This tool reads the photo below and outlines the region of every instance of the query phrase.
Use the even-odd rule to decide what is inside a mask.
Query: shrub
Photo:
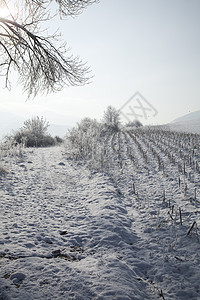
[[[47,130],[49,126],[49,124],[42,116],[41,118],[37,116],[24,122],[24,126],[22,128],[15,132],[12,138],[13,140],[13,144],[22,144],[27,147],[42,147],[51,146],[55,145],[56,141],[55,139],[48,134],[47,135]]]
[[[127,123],[126,126],[128,129],[134,128],[138,128],[143,127],[143,124],[138,120],[134,120],[134,121]]]
[[[75,127],[68,131],[68,133],[66,137],[66,146],[69,157],[70,156],[77,159],[78,158],[91,159],[94,155],[97,143],[98,138],[99,139],[101,132],[101,124],[100,124],[95,120],[93,120],[89,118],[84,118],[81,122],[77,124],[77,127]]]
[[[49,124],[42,116],[41,118],[37,116],[36,117],[32,117],[32,119],[28,119],[28,120],[24,122],[24,130],[34,134],[37,136],[42,136],[46,134],[47,132],[48,126],[49,128]]]
[[[58,136],[55,136],[55,142],[58,144],[60,144],[64,142],[63,139]]]

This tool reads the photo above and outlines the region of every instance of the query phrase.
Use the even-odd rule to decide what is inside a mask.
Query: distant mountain
[[[192,112],[185,115],[181,117],[177,118],[170,123],[177,123],[191,121],[200,120],[200,110],[197,111],[193,112]]]
[[[200,110],[198,111],[192,112],[176,119],[174,120],[170,123],[166,125],[171,130],[187,132],[196,133],[200,133]]]

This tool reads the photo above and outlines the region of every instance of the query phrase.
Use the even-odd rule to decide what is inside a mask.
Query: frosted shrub
[[[57,144],[62,144],[63,143],[63,139],[58,136],[55,136],[55,140]]]
[[[128,130],[130,130],[143,127],[143,125],[139,120],[135,120],[131,122],[129,122],[125,125],[125,129]]]
[[[11,156],[18,156],[22,154],[22,150],[23,146],[21,145],[17,145],[17,144],[13,142],[13,137],[11,136],[6,136],[2,142],[1,141],[0,148],[0,159],[3,159],[4,157]]]
[[[41,135],[45,135],[47,132],[48,126],[49,128],[49,124],[42,116],[41,118],[37,116],[36,117],[32,117],[32,119],[28,119],[28,120],[24,122],[24,126],[23,128],[27,131],[34,134],[39,136]]]
[[[117,132],[120,132],[121,128],[120,124],[119,111],[110,105],[104,115],[102,122],[100,123],[95,120],[88,118],[83,119],[77,126],[71,129],[68,133],[66,137],[66,147],[67,153],[69,157],[75,160],[81,160],[92,170],[105,170],[109,168],[110,162],[108,161],[112,160],[112,157],[109,157],[106,151],[106,146],[107,142],[111,140]]]
[[[81,122],[76,125],[78,126],[68,131],[68,133],[66,137],[66,146],[67,152],[70,157],[74,159],[86,159],[88,160],[94,158],[96,151],[97,143],[101,133],[101,125],[95,120],[93,120],[89,118],[84,118]]]
[[[24,126],[13,134],[12,139],[13,139],[13,143],[25,145],[27,147],[42,147],[55,145],[55,139],[48,134],[47,132],[48,126],[49,128],[49,124],[42,116],[41,118],[37,116],[24,122]]]
[[[5,138],[4,138],[0,144],[0,176],[3,175],[7,174],[9,171],[8,165],[6,165],[10,160],[10,159],[14,157],[15,160],[22,157],[23,153],[23,149],[22,145],[15,145],[12,143],[12,139],[9,137]]]

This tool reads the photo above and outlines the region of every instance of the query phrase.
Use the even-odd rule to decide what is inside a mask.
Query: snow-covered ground
[[[0,174],[0,201],[1,205],[0,234],[0,299],[73,299],[77,300],[102,299],[132,300],[139,299],[188,299],[200,299],[200,244],[199,240],[200,186],[200,174],[198,170],[199,156],[199,143],[190,158],[190,164],[185,160],[185,170],[180,163],[180,158],[189,153],[188,148],[182,149],[182,155],[175,148],[168,138],[168,146],[158,137],[159,143],[152,136],[124,133],[118,133],[105,141],[104,160],[109,159],[109,164],[104,172],[89,171],[82,163],[75,163],[66,157],[63,146],[37,149],[26,149],[22,157],[14,155],[3,157],[1,164],[8,172]],[[171,157],[163,149],[166,149],[175,156]]]
[[[181,132],[197,133],[200,134],[200,110],[198,111],[192,112],[181,117],[176,119],[170,123],[165,126],[172,130],[173,130]]]

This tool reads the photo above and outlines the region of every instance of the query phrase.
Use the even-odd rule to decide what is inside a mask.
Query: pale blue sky
[[[99,4],[91,5],[77,18],[65,20],[61,22],[54,21],[55,29],[59,27],[73,54],[78,55],[91,66],[92,73],[94,77],[91,84],[81,87],[66,88],[61,92],[45,97],[41,97],[25,102],[26,96],[21,94],[20,87],[15,88],[10,92],[1,89],[0,108],[10,110],[21,115],[26,119],[33,115],[43,115],[51,122],[72,124],[85,117],[100,119],[108,106],[112,105],[119,109],[135,92],[139,91],[145,98],[158,112],[155,118],[151,116],[146,120],[140,119],[145,124],[161,124],[169,122],[180,116],[200,109],[200,0],[101,0]]]

